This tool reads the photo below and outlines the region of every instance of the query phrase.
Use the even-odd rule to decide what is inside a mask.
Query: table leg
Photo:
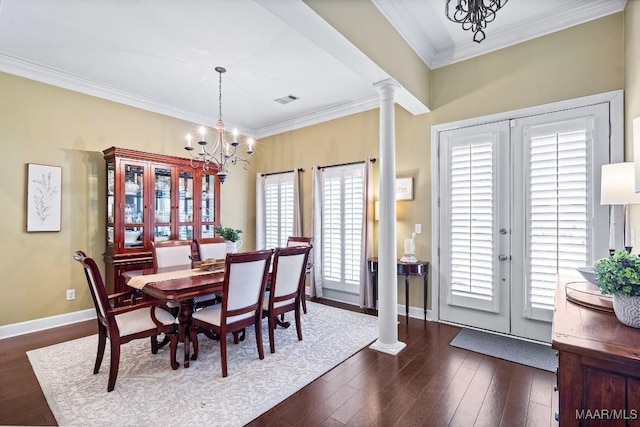
[[[193,300],[181,301],[180,312],[178,316],[179,324],[179,336],[178,338],[179,342],[185,343],[185,334],[189,334],[189,328],[191,324],[192,320],[193,308]],[[187,344],[184,348],[184,368],[189,367],[189,349]]]
[[[377,311],[377,290],[378,292],[377,283],[377,272],[373,271],[372,273],[371,271],[372,276],[373,294],[373,306]]]
[[[408,326],[409,310],[409,274],[405,274],[405,303],[406,319],[406,323]]]
[[[424,279],[423,298],[424,320],[425,321],[426,321],[427,313],[427,301],[428,281],[428,270],[424,275]]]

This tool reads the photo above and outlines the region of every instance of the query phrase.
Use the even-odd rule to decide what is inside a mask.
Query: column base
[[[368,347],[374,350],[393,355],[396,355],[406,347],[405,343],[397,341],[393,344],[389,344],[383,343],[378,339],[372,344]]]

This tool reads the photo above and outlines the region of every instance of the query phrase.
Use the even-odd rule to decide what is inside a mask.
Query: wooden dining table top
[[[224,271],[219,271],[208,274],[201,274],[196,276],[176,278],[152,282],[148,283],[142,288],[142,292],[159,299],[170,301],[182,301],[192,299],[196,297],[222,291],[224,279]],[[185,270],[191,270],[190,266],[179,266],[154,269],[154,268],[127,271],[123,273],[126,281],[134,277],[169,272]]]

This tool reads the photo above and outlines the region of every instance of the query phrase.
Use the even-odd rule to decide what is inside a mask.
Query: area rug
[[[549,346],[545,345],[471,329],[463,328],[454,338],[450,343],[451,346],[460,348],[521,364],[552,372],[556,372],[557,362],[556,352]]]
[[[246,340],[237,345],[233,344],[231,334],[228,339],[228,378],[221,375],[219,342],[199,336],[200,351],[198,361],[192,361],[189,368],[180,367],[177,371],[170,370],[168,348],[161,348],[156,355],[151,354],[149,339],[136,340],[122,346],[119,373],[114,391],[107,393],[109,358],[108,346],[100,372],[92,375],[97,345],[97,335],[83,338],[27,352],[28,357],[49,405],[59,425],[106,426],[122,425],[135,426],[165,425],[218,426],[241,426],[251,421],[360,350],[377,338],[377,317],[339,309],[307,301],[308,313],[302,316],[303,341],[298,341],[294,322],[288,329],[276,328],[276,354],[270,354],[266,320],[263,322],[265,358],[261,361],[258,357],[253,328],[247,328]],[[290,313],[287,320],[294,320]]]

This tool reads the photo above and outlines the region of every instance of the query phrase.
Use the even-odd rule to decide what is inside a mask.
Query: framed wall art
[[[408,177],[406,178],[396,178],[396,184],[395,188],[396,194],[396,200],[413,200],[413,177]]]
[[[57,166],[51,166],[36,164],[28,164],[27,173],[27,232],[36,232],[57,231],[61,231],[61,200],[62,168]]]

